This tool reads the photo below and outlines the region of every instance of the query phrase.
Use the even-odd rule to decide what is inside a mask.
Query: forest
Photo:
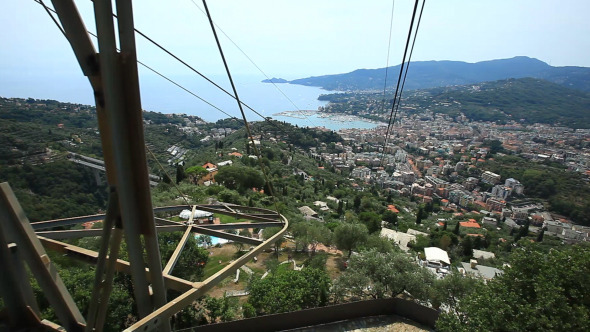
[[[216,141],[200,142],[200,135],[184,133],[171,123],[146,124],[146,137],[154,153],[165,165],[163,169],[151,161],[149,167],[153,173],[168,172],[170,183],[164,181],[151,191],[154,206],[178,205],[182,198],[193,204],[213,200],[256,207],[278,209],[290,222],[289,236],[281,238],[269,252],[260,256],[258,262],[248,262],[254,274],[232,281],[227,279],[209,295],[199,299],[172,319],[174,329],[366,299],[402,297],[442,311],[437,330],[453,331],[476,325],[477,330],[500,330],[506,320],[513,320],[510,331],[559,330],[559,326],[567,326],[570,331],[587,331],[590,308],[588,304],[589,248],[585,244],[569,246],[554,238],[530,231],[528,226],[514,231],[500,219],[493,225],[485,225],[479,231],[462,228],[459,223],[471,219],[481,221],[483,215],[470,211],[458,216],[443,210],[439,200],[429,203],[395,194],[377,185],[349,178],[347,173],[340,174],[323,161],[310,157],[309,146],[327,152],[329,143],[342,140],[336,133],[304,129],[281,124],[258,123],[252,127],[253,137],[259,140],[260,159],[250,158],[254,151],[245,130],[233,121],[206,125],[205,129],[234,124],[238,130]],[[106,184],[98,185],[92,172],[63,158],[63,146],[58,140],[48,146],[57,150],[48,161],[31,163],[18,158],[10,165],[0,167],[0,181],[9,181],[31,221],[103,213],[108,199]],[[557,198],[577,205],[583,213],[585,192],[575,188],[580,179],[569,177],[552,165],[530,165],[521,158],[496,156],[497,165],[490,161],[488,169],[520,178],[531,193],[551,202]],[[190,239],[173,275],[196,281],[209,277],[249,249],[236,243],[209,247],[211,253],[199,246],[211,242],[205,236]],[[456,272],[441,280],[415,263],[429,245],[447,250],[455,268],[472,258],[474,248],[493,252],[497,257],[482,263],[503,269],[504,275],[486,283]],[[87,309],[94,268],[55,253],[49,253],[83,314]],[[130,279],[124,274],[116,275],[106,331],[120,331],[137,320]],[[406,253],[390,240],[379,236],[383,228],[405,232],[410,228],[429,235],[417,236]],[[207,161],[214,164],[231,159],[233,165],[220,167],[215,177],[220,185],[198,185],[194,178],[208,174],[202,167]],[[183,166],[166,165],[166,148],[180,142],[190,150]],[[167,261],[180,237],[179,233],[159,234],[163,265]],[[82,132],[80,128],[72,128],[84,143],[66,147],[90,152],[90,142],[99,142],[95,131]],[[99,238],[89,237],[69,242],[94,251],[98,248]],[[56,319],[39,289],[34,286],[45,319]],[[44,129],[21,136],[23,146],[30,146],[34,140],[27,138],[50,134],[39,124]],[[249,295],[241,298],[226,295],[226,290],[239,286]],[[298,209],[304,206],[312,207],[318,214],[317,218],[305,218]],[[239,233],[248,237],[256,233],[265,238],[272,236],[277,229]],[[36,128],[11,119],[14,127],[24,133]],[[324,201],[328,209],[321,210],[313,204]],[[274,198],[267,189],[267,181],[272,182]],[[555,303],[555,311],[547,309],[546,303]],[[390,211],[389,204],[398,207],[398,213]],[[127,259],[124,242],[121,258]],[[221,222],[232,222],[233,218],[221,218]],[[75,142],[70,135],[64,135],[69,142]],[[579,319],[570,320],[573,311]],[[179,216],[163,216],[177,220]],[[269,178],[264,177],[260,164]],[[171,291],[169,297],[178,295]]]
[[[526,78],[486,82],[466,85],[410,91],[404,93],[404,105],[401,109],[411,113],[418,109],[428,109],[433,112],[457,116],[463,114],[472,121],[485,121],[503,123],[512,120],[529,124],[538,123],[545,123],[566,126],[572,128],[590,128],[590,95],[586,92],[572,89],[540,79]],[[330,101],[331,105],[325,106],[324,111],[328,112],[354,114],[374,119],[382,116],[382,100],[385,99],[387,105],[391,104],[394,94],[387,94],[384,98],[382,93],[372,92],[365,93],[348,93],[324,95],[320,96],[320,100]],[[361,114],[360,110],[368,110]]]

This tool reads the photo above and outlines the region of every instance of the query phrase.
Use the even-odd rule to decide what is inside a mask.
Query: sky
[[[274,0],[209,0],[208,5],[215,22],[268,76],[290,79],[349,72],[361,68],[379,68],[400,63],[413,5],[411,0],[395,0],[390,58],[387,57],[392,1],[372,0],[300,0],[296,1]],[[518,56],[531,56],[555,66],[590,66],[590,20],[586,17],[590,10],[590,1],[580,0],[547,1],[543,0],[427,0],[412,60],[454,60],[472,62]],[[0,93],[10,84],[55,85],[57,81],[61,89],[74,89],[77,84],[87,84],[68,43],[41,6],[32,0],[2,0],[0,10]],[[206,17],[202,12],[203,4],[197,0],[134,0],[135,23],[137,28],[207,75],[223,75],[224,69]],[[138,59],[172,77],[190,74],[185,68],[138,36]],[[218,30],[233,75],[253,75],[264,79],[259,70]],[[88,30],[95,31],[92,7],[90,0],[76,0]]]

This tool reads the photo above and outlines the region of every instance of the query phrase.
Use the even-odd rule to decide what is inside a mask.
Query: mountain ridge
[[[410,64],[405,89],[412,90],[478,83],[505,79],[531,77],[545,80],[578,90],[590,92],[590,68],[573,66],[554,67],[540,60],[524,56],[519,56],[507,59],[489,60],[473,63],[459,61],[443,60],[417,61]],[[340,91],[383,91],[385,72],[386,68],[378,68],[376,69],[358,69],[348,73],[307,77],[289,81],[280,79],[291,84],[320,87],[327,90]],[[388,73],[398,73],[400,65],[388,67]],[[396,82],[395,78],[388,81],[388,89],[395,89]]]

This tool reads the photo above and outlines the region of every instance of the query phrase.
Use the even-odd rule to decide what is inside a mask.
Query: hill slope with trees
[[[401,109],[411,113],[417,110],[424,110],[456,116],[463,114],[470,120],[503,123],[512,120],[530,124],[537,123],[546,123],[567,126],[573,128],[590,128],[590,94],[540,79],[528,78],[519,78],[448,87],[428,89],[408,92],[404,96]],[[342,113],[364,116],[368,113],[371,118],[385,119],[384,115],[388,115],[389,109],[384,110],[388,113],[383,114],[382,103],[383,97],[382,93],[346,93],[340,94],[321,95],[319,99],[331,102],[323,110],[327,112]],[[391,104],[393,95],[386,95],[387,105]],[[359,113],[359,109],[363,111],[364,115]]]

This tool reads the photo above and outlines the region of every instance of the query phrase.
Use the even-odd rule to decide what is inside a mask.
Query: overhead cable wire
[[[221,45],[217,34],[215,28],[213,21],[205,0],[202,0],[206,12],[210,23],[210,25],[226,71],[236,100],[238,104],[239,109],[244,121],[245,127],[254,149],[262,171],[270,194],[273,199],[275,206],[276,212],[279,213],[276,198],[273,192],[272,186],[270,180],[263,164],[260,152],[255,143],[244,111],[242,107],[242,104],[239,99],[238,93],[232,78],[230,69],[229,68]]]
[[[44,0],[33,0],[42,6],[44,7],[44,8],[47,13],[51,18],[62,34],[68,39],[65,31],[63,27],[59,24],[57,20],[51,13],[51,9],[47,6],[45,4],[43,1]]]
[[[137,59],[137,63],[154,73],[181,89],[213,108],[229,117],[229,118],[240,121],[237,117],[233,116],[210,102],[201,97],[192,91],[173,80],[141,61]],[[50,17],[67,39],[65,32],[52,13],[56,13],[54,9],[48,7],[40,0],[33,0],[44,7]],[[95,38],[98,38],[96,34],[92,32],[87,30],[88,34]]]
[[[191,205],[190,203],[184,194],[180,189],[175,181],[174,182],[168,173],[160,162],[155,155],[147,145],[144,146],[151,156],[155,161],[161,170],[164,174],[170,181],[179,193],[180,195],[187,205]]]
[[[385,154],[385,150],[388,140],[390,132],[390,129],[392,125],[392,120],[394,115],[395,107],[399,91],[400,85],[402,79],[403,71],[406,60],[408,50],[412,33],[418,5],[419,0],[415,0],[415,3],[413,11],[412,16],[405,47],[401,65],[400,66],[400,70],[393,101],[387,128],[385,140],[383,146],[382,156],[381,161],[381,165],[382,167]]]
[[[138,63],[153,72],[180,88],[214,108],[232,118],[236,120],[240,121],[240,119],[230,115],[221,109],[212,104],[176,82],[170,79],[164,75],[152,68],[138,60],[137,61]],[[190,203],[186,197],[186,196],[180,189],[177,184],[173,181],[169,174],[157,158],[147,144],[144,146],[152,158],[157,164],[161,171],[168,177],[175,188],[188,206]],[[66,37],[67,37],[64,30],[59,24],[51,12],[55,13],[54,9],[51,9],[44,4],[42,0],[33,0],[43,6],[47,12],[54,22]],[[97,35],[89,31],[86,32],[97,39]]]
[[[135,28],[135,32],[160,49],[182,64],[190,70],[202,77],[219,89],[226,94],[235,100],[236,100],[235,94],[234,96],[228,91],[200,72],[186,62],[164,47],[140,31]],[[284,130],[284,128],[279,127],[272,121],[245,103],[239,100],[239,105],[242,105],[247,108],[267,122],[275,127],[280,130]],[[114,18],[117,16],[113,14]]]
[[[242,122],[243,120],[229,114],[180,84],[144,63],[138,60],[138,63],[147,69],[155,73],[169,82],[193,96],[204,102],[210,106],[226,115],[232,119]],[[287,127],[278,125],[276,121],[272,121],[258,112],[256,111],[246,104],[240,101],[241,104],[248,108],[278,130],[283,131],[288,135],[293,133],[294,129]],[[205,76],[169,51],[158,44],[146,35],[136,29],[135,28],[136,33],[144,36],[147,40],[157,44],[161,49],[174,58],[199,75]],[[38,0],[32,0],[45,7],[48,14],[52,19],[58,28],[62,31],[62,28],[50,12],[55,13],[55,10],[46,6]],[[236,98],[224,89],[220,87],[214,82],[206,78],[207,80],[230,96],[234,99]],[[97,38],[96,34],[87,30],[88,34],[96,38]],[[112,15],[116,18],[116,15]]]
[[[223,92],[232,98],[236,100],[236,96],[231,94],[231,93],[193,67],[170,51],[149,37],[139,30],[135,29],[136,33],[137,33],[151,43],[169,55],[189,69],[203,78]],[[248,105],[241,101],[238,102],[242,105],[261,117],[261,118],[266,119],[266,117]],[[113,14],[115,17],[117,16]]]
[[[386,91],[388,75],[389,63],[390,55],[391,39],[392,35],[393,21],[395,4],[395,0],[392,0],[392,7],[390,21],[388,44],[386,63],[384,80],[383,95],[381,111],[381,113],[383,113],[385,109],[385,103]]]
[[[292,99],[288,97],[260,67],[255,63],[253,59],[247,55],[245,51],[240,48],[218,24],[214,22],[215,25],[220,32],[243,54],[252,64],[259,72],[263,74],[272,85],[290,102],[301,115],[305,117],[310,124],[314,127],[316,127],[314,123],[310,120],[300,108],[294,103]],[[197,8],[206,16],[207,16],[206,12],[193,0],[190,0],[194,5]]]
[[[149,42],[170,56],[195,73],[203,78],[223,92],[235,100],[235,96],[205,75],[193,67],[157,42],[136,28],[134,28],[134,31]],[[245,103],[241,101],[238,102],[244,106],[267,122],[275,127],[280,130],[284,130],[284,128],[281,128],[271,121],[266,117]],[[112,16],[118,19],[117,15],[113,13]],[[93,2],[95,0],[89,0]]]
[[[401,100],[404,89],[407,76],[410,65],[413,52],[419,28],[425,3],[426,0],[423,0],[419,16],[417,23],[416,29],[414,33],[413,40],[406,68],[400,91],[400,93],[394,115],[394,124],[395,122],[395,117],[397,113],[401,103]]]

